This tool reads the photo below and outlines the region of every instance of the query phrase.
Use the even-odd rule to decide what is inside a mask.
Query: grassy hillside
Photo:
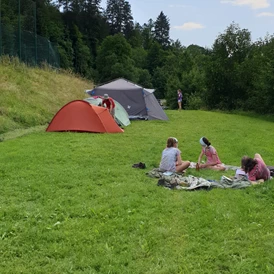
[[[8,131],[42,125],[50,122],[53,116],[63,105],[72,100],[81,99],[87,97],[84,92],[85,89],[89,89],[93,87],[93,83],[68,73],[64,73],[45,68],[44,69],[27,67],[16,59],[11,60],[5,56],[0,61],[0,134]]]

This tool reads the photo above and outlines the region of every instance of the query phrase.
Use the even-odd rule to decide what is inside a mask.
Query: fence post
[[[21,15],[20,17],[21,9],[21,5],[20,0],[18,0],[18,36],[19,52],[19,58],[21,62]]]
[[[50,42],[48,39],[48,65],[50,65]]]
[[[38,58],[37,43],[37,33],[36,18],[37,14],[36,13],[36,2],[34,2],[34,27],[35,43],[35,65],[37,65]]]
[[[1,12],[1,0],[0,1],[0,57],[2,54],[2,18],[1,15],[2,17]]]

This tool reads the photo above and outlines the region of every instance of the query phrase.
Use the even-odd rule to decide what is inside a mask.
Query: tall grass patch
[[[0,89],[1,93],[0,100],[0,117],[2,121],[0,124],[0,133],[4,133],[11,130],[30,127],[45,124],[51,121],[53,116],[62,106],[70,101],[80,99],[87,97],[83,91],[93,88],[93,83],[70,74],[56,71],[48,68],[43,69],[39,68],[30,68],[14,59],[10,59],[6,57],[2,57],[0,61]]]

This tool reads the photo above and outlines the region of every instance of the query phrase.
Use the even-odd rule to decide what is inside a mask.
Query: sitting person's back
[[[190,165],[190,161],[182,161],[181,156],[181,152],[178,148],[178,140],[173,137],[169,137],[167,141],[167,145],[165,149],[163,150],[162,155],[162,156],[159,168],[164,171],[179,172],[181,172],[186,169]]]
[[[176,170],[176,163],[177,155],[179,155],[181,153],[179,149],[177,148],[172,147],[168,147],[164,149],[162,153],[162,157],[159,168],[160,167],[161,171],[162,170],[175,172]]]

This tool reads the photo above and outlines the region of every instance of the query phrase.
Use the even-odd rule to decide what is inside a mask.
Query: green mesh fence
[[[36,35],[37,31],[37,10],[36,1],[32,0],[0,0],[0,55],[17,56],[21,61],[34,66],[46,63],[59,69],[60,65],[59,55],[57,47],[46,38]]]
[[[35,33],[27,31],[18,31],[18,28],[14,27],[15,26],[1,24],[0,33],[0,55],[17,56],[23,62],[33,66],[37,65],[41,65],[42,63],[46,63],[54,67],[59,68],[60,66],[60,60],[57,47],[47,39],[38,35],[35,35]]]

